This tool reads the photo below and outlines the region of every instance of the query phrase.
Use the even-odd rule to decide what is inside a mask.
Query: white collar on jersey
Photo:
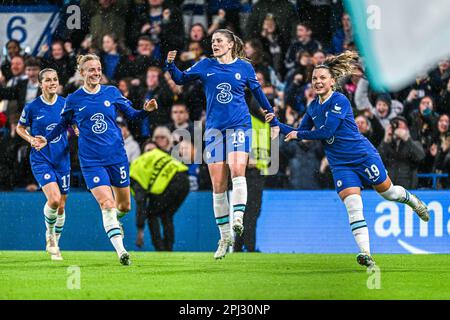
[[[51,103],[45,100],[43,96],[44,95],[40,95],[40,97],[41,101],[47,105],[54,105],[58,99],[58,96],[56,96],[56,98],[53,103]]]
[[[320,102],[320,97],[316,97],[318,98],[318,102],[321,106],[322,105],[328,101],[333,95],[335,92],[336,91],[332,91],[332,92],[329,97],[322,102]]]
[[[236,62],[238,58],[236,56],[236,58],[231,61],[232,62],[226,63],[224,63],[220,62],[217,58],[217,62],[220,64],[224,64],[227,65],[232,64]]]
[[[100,91],[101,87],[101,85],[99,85],[98,89],[94,92],[89,92],[83,85],[82,88],[87,94],[96,94]]]

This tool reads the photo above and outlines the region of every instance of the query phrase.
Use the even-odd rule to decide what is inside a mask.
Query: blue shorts
[[[88,189],[92,190],[97,187],[102,185],[118,187],[120,188],[130,186],[129,170],[129,166],[128,162],[123,162],[123,163],[106,166],[101,166],[87,167],[81,168],[83,176],[85,180]]]
[[[364,162],[354,165],[348,165],[336,166],[332,168],[332,173],[336,190],[338,193],[344,189],[351,187],[360,187],[377,185],[383,183],[387,178],[387,172],[379,155],[377,154],[367,158]]]
[[[222,162],[227,160],[228,153],[237,151],[249,153],[251,149],[252,137],[252,132],[251,128],[237,127],[232,129],[226,129],[221,131],[217,129],[207,129],[205,133],[205,145],[204,156],[206,163]]]
[[[47,184],[52,182],[56,182],[58,184],[61,194],[68,194],[70,189],[70,169],[63,171],[55,171],[51,165],[40,164],[38,165],[32,165],[31,168],[34,176],[36,180],[41,188]]]

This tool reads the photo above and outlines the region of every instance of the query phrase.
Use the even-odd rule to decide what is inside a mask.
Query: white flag
[[[364,61],[371,85],[379,89],[397,90],[403,88],[414,80],[418,74],[425,72],[436,65],[439,60],[450,57],[450,0],[345,0],[345,6],[351,17],[354,30],[355,39]]]

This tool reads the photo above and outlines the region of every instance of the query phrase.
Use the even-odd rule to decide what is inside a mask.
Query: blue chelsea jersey
[[[189,80],[200,79],[204,87],[207,101],[206,116],[206,129],[214,128],[220,130],[238,127],[251,128],[251,117],[245,99],[244,91],[247,86],[252,91],[260,86],[253,68],[250,63],[241,59],[237,58],[231,63],[227,64],[220,64],[217,59],[209,58],[205,58],[197,63],[193,66],[185,71],[185,77]]]
[[[117,112],[116,108],[126,112],[128,109],[132,109],[130,101],[125,98],[116,87],[101,85],[99,89],[96,93],[89,93],[82,87],[67,97],[66,104],[62,113],[62,117],[67,121],[74,120],[79,128],[80,134],[78,140],[79,158],[81,167],[106,166],[124,162],[128,162],[120,129],[116,123]]]
[[[65,98],[58,96],[54,104],[50,104],[43,100],[42,96],[39,96],[24,107],[19,122],[22,126],[30,127],[30,133],[33,137],[39,135],[44,136],[51,131],[60,122],[60,115],[65,103]],[[48,143],[46,147],[39,151],[32,148],[30,154],[30,162],[31,166],[37,166],[40,164],[49,164],[58,172],[66,171],[70,170],[70,158],[68,140],[66,131],[65,131]]]
[[[363,161],[368,157],[377,154],[377,151],[371,143],[360,133],[356,124],[350,103],[344,95],[338,92],[335,92],[324,102],[320,104],[318,96],[308,107],[306,112],[312,121],[315,128],[319,129],[324,126],[327,117],[331,115],[342,120],[341,124],[337,128],[332,137],[326,140],[322,140],[329,163],[332,168],[339,165],[357,164]]]

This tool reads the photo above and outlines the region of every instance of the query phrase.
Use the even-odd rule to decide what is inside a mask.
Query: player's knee
[[[54,195],[49,196],[48,202],[48,206],[53,209],[55,209],[59,207],[60,206],[61,196],[56,194]]]
[[[222,193],[227,191],[227,182],[225,183],[221,181],[217,182],[213,182],[212,184],[213,192],[216,193]]]
[[[131,209],[131,203],[128,201],[124,202],[120,202],[117,207],[118,210],[124,213],[129,212]]]
[[[109,199],[104,199],[99,201],[100,206],[102,209],[103,210],[107,210],[115,208],[115,204],[113,200]]]

